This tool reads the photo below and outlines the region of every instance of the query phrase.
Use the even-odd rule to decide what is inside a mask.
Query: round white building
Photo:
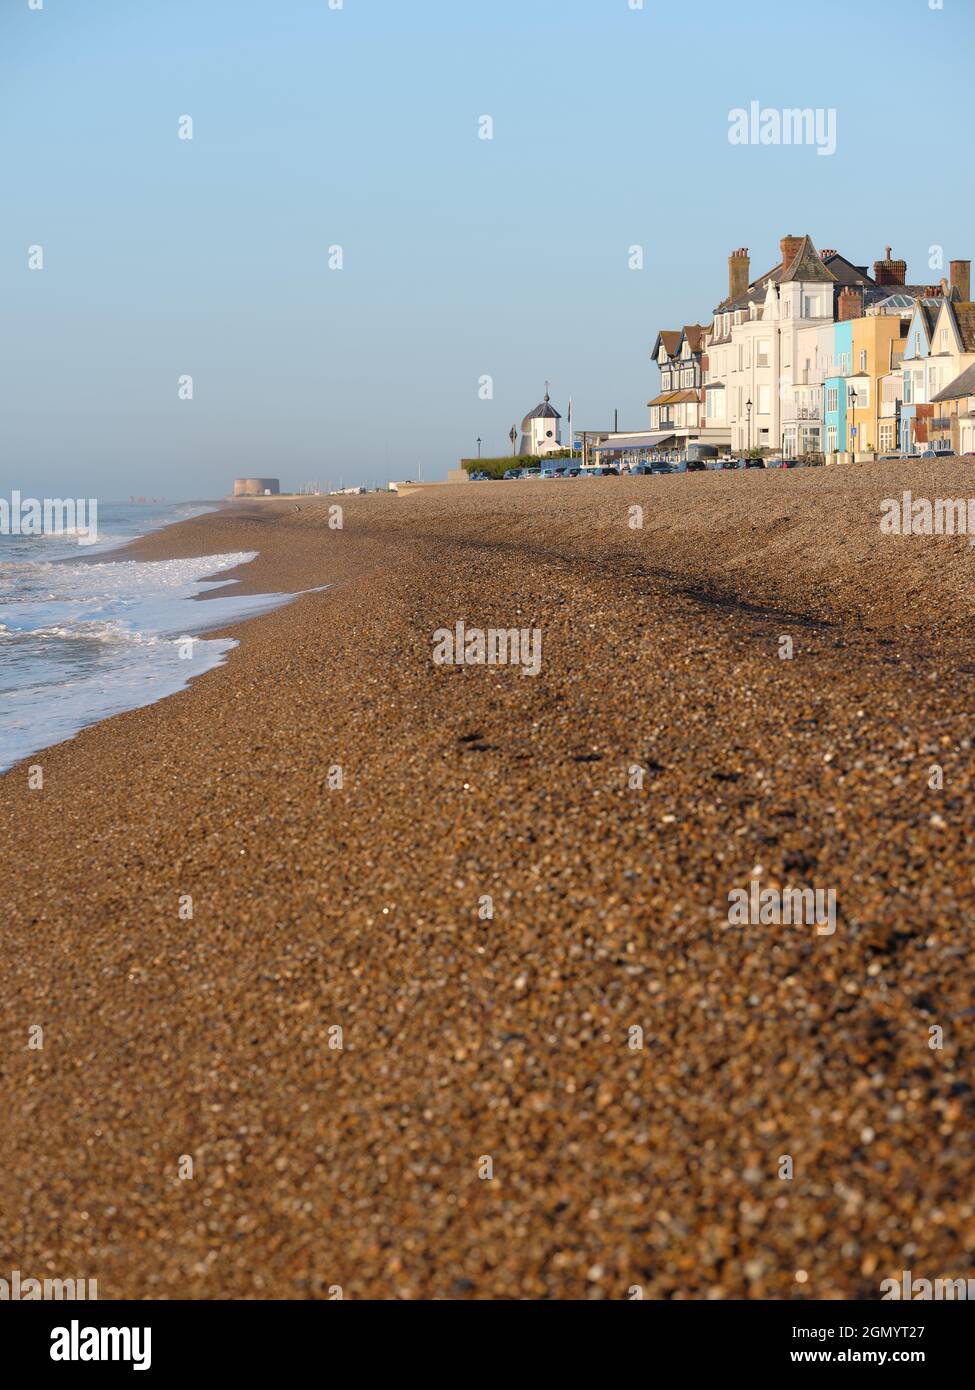
[[[522,432],[520,454],[538,456],[558,451],[562,448],[560,437],[560,414],[551,404],[546,382],[545,399],[523,419],[521,428]]]

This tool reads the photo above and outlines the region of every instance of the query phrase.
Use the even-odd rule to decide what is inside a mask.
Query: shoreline
[[[965,465],[936,465],[480,485],[342,498],[344,529],[327,528],[328,499],[239,501],[144,536],[111,556],[149,560],[257,550],[234,593],[320,591],[208,634],[239,640],[229,659],[169,698],[99,723],[43,753],[44,790],[29,791],[21,763],[0,779],[0,822],[8,849],[9,947],[0,960],[0,997],[14,1037],[41,1023],[45,1047],[8,1052],[9,1121],[0,1138],[0,1198],[11,1215],[7,1265],[97,1278],[101,1297],[321,1297],[336,1283],[352,1298],[622,1298],[634,1283],[649,1297],[793,1298],[802,1269],[804,1297],[874,1298],[889,1274],[964,1269],[973,1219],[970,1092],[963,1039],[972,988],[966,936],[975,858],[968,698],[975,559],[965,539],[882,538],[876,524],[884,496],[975,493]],[[727,923],[728,895],[760,867],[762,883],[802,882],[836,891],[836,932]],[[542,671],[432,664],[431,634],[455,621],[543,631]],[[944,766],[944,790],[923,790],[933,762]],[[944,1050],[928,1050],[929,1025],[944,1027]],[[794,1156],[795,1180],[778,1179],[780,1155]],[[626,524],[631,505],[645,507],[642,531]],[[796,656],[779,660],[781,635],[793,636]]]

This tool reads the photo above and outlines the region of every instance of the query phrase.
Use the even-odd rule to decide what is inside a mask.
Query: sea
[[[195,636],[290,601],[292,594],[239,595],[221,574],[254,560],[256,551],[152,562],[111,558],[118,547],[151,531],[214,509],[204,503],[99,503],[96,540],[80,545],[78,534],[0,535],[0,771],[106,717],[153,703],[184,688],[191,678],[223,663],[236,641]],[[217,588],[226,591],[202,604],[192,600]]]

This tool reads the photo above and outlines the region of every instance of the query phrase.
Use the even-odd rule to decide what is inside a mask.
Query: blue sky
[[[506,452],[508,429],[539,401],[547,377],[560,411],[572,394],[577,427],[642,429],[659,377],[647,354],[658,329],[705,318],[726,289],[728,252],[748,245],[754,275],[776,263],[779,237],[799,233],[871,265],[888,243],[909,262],[909,279],[927,280],[928,247],[975,259],[970,82],[975,16],[972,0],[868,0],[855,7],[846,0],[698,0],[693,4],[622,0],[348,0],[336,11],[324,0],[110,0],[0,0],[0,146],[3,172],[0,226],[0,492],[118,498],[140,493],[177,498],[223,495],[235,475],[276,474],[287,484],[443,476],[462,454]],[[810,148],[729,145],[728,112],[756,100],[766,107],[836,108],[837,154],[823,158]],[[29,246],[43,246],[44,270],[28,270]],[[628,269],[630,246],[644,247],[645,270]],[[477,139],[480,116],[493,117],[494,140]],[[193,375],[193,401],[177,398],[181,375]],[[193,141],[177,139],[180,116],[193,117]],[[343,247],[344,269],[329,270],[331,245]],[[478,380],[493,377],[493,400],[478,399]]]

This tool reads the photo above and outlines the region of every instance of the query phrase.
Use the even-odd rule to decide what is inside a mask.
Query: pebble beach
[[[213,634],[238,640],[226,661],[169,698],[90,727],[0,777],[6,944],[0,955],[4,1121],[0,1134],[0,1265],[97,1280],[103,1298],[628,1299],[875,1299],[886,1277],[967,1275],[975,1248],[972,693],[975,674],[975,554],[968,537],[883,535],[884,498],[975,496],[972,465],[953,459],[810,470],[438,486],[382,496],[244,500],[141,538],[125,554],[155,560],[258,552],[235,576],[240,593],[297,593],[293,603]],[[837,928],[728,923],[729,893],[756,880],[834,890]],[[433,662],[434,633],[457,624],[541,631],[541,669],[529,680],[514,666]],[[30,788],[27,765],[43,767],[43,788]]]

